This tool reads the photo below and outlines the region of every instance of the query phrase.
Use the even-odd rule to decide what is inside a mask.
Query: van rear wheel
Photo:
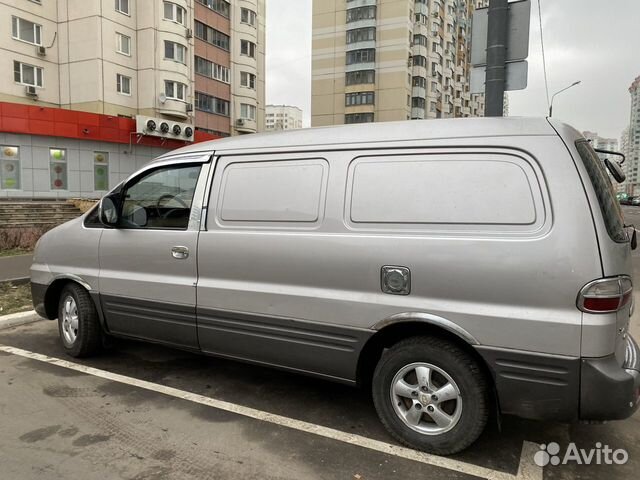
[[[489,413],[489,392],[485,375],[473,357],[452,343],[433,337],[415,337],[397,343],[383,353],[374,373],[372,390],[374,403],[381,421],[394,438],[409,447],[440,455],[448,455],[462,451],[475,442],[485,428]]]
[[[102,346],[102,331],[95,305],[88,292],[78,284],[68,284],[62,289],[58,309],[58,322],[59,332],[63,347],[66,353],[74,357],[84,357],[92,355],[100,351]]]

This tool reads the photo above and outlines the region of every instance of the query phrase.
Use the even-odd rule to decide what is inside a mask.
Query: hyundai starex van
[[[489,118],[433,120],[332,127],[218,140],[190,146],[159,157],[118,185],[92,211],[45,234],[37,246],[31,271],[34,305],[42,317],[57,319],[62,346],[74,358],[96,354],[109,336],[132,338],[241,361],[265,365],[368,388],[382,423],[397,440],[415,449],[449,455],[469,447],[483,431],[491,411],[527,418],[568,422],[625,419],[637,409],[640,390],[640,351],[628,331],[633,302],[631,251],[635,230],[625,227],[605,164],[581,134],[567,125],[546,119]]]

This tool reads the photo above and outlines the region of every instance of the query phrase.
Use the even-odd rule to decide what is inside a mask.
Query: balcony
[[[426,89],[423,87],[416,86],[412,87],[412,97],[426,98]]]
[[[166,99],[164,102],[160,102],[158,109],[158,113],[167,116],[184,120],[188,118],[187,108],[187,104],[183,101],[172,99]]]

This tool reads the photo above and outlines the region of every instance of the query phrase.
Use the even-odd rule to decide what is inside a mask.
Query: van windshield
[[[621,209],[614,192],[613,186],[602,161],[587,140],[580,140],[576,142],[576,147],[586,168],[597,197],[607,230],[611,238],[618,243],[623,243],[628,241],[628,237],[624,229],[624,223]]]

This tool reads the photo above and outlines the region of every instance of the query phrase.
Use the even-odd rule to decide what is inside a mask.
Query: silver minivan
[[[117,186],[92,211],[45,234],[37,246],[31,271],[34,306],[43,317],[57,319],[63,349],[75,358],[98,353],[108,336],[133,338],[217,356],[281,368],[370,389],[379,417],[392,436],[408,446],[438,454],[451,454],[469,447],[483,431],[491,412],[555,421],[599,421],[628,418],[637,408],[640,394],[640,351],[627,330],[633,303],[631,249],[636,230],[626,228],[605,165],[582,135],[570,127],[549,119],[496,118],[401,122],[332,127],[226,139],[197,144],[160,157]]]

